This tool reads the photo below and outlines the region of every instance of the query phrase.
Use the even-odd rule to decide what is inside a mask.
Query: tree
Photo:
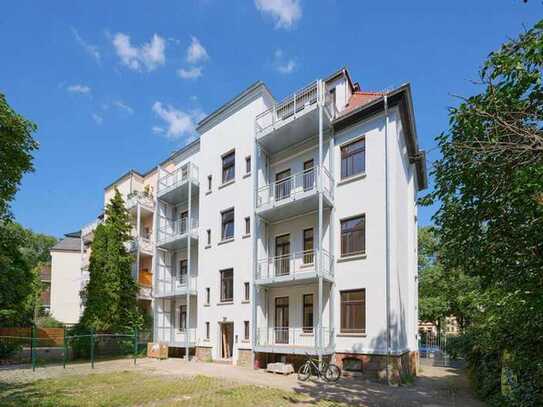
[[[138,287],[132,275],[132,266],[134,259],[126,250],[125,245],[130,239],[130,220],[121,195],[117,189],[114,196],[108,204],[105,213],[105,222],[97,227],[91,247],[89,270],[90,279],[82,294],[85,309],[80,323],[85,327],[103,331],[122,331],[135,328],[141,328],[143,320],[137,306],[137,297]]]
[[[543,77],[543,21],[539,21],[533,28],[503,45],[498,51],[491,53],[480,72],[481,93],[464,99],[459,106],[450,110],[450,130],[437,138],[442,153],[433,170],[436,187],[428,198],[441,201],[441,206],[434,217],[440,240],[441,263],[447,274],[458,270],[479,280],[481,291],[477,298],[477,309],[469,328],[472,347],[468,359],[481,381],[480,394],[495,401],[501,400],[514,405],[543,405],[543,399],[543,245]],[[510,390],[500,392],[499,379],[496,372],[506,372]],[[494,366],[486,372],[484,366]]]
[[[38,144],[31,135],[38,129],[36,125],[15,112],[11,108],[8,104],[4,95],[0,92],[0,219],[6,218],[9,214],[9,203],[13,198],[24,173],[34,170],[32,162],[33,159],[32,152],[38,148]]]

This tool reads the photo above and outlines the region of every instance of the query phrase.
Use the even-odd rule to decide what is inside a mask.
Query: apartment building
[[[351,80],[349,72],[344,68],[327,77],[313,82],[278,102],[264,83],[258,81],[205,118],[196,127],[200,138],[176,152],[144,175],[132,169],[105,189],[105,204],[116,187],[122,193],[134,218],[135,277],[140,284],[140,302],[154,314],[154,340],[167,343],[180,354],[192,355],[201,360],[222,360],[261,368],[270,361],[297,361],[307,353],[332,359],[347,371],[394,375],[413,366],[417,348],[417,194],[427,183],[424,152],[418,148],[410,86],[406,84],[387,92],[367,92]]]

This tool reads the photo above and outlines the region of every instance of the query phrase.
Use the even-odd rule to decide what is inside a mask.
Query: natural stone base
[[[351,353],[336,353],[333,360],[342,370],[344,376],[353,377],[360,377],[383,382],[387,382],[387,376],[386,355],[361,354]],[[406,376],[416,376],[416,370],[417,352],[406,352],[401,355],[391,355],[389,361],[388,376],[391,384],[399,384],[404,380]]]
[[[186,356],[186,348],[184,347],[171,347],[171,345],[168,349],[168,357],[175,358],[185,358]],[[191,357],[195,355],[195,349],[196,348],[193,347],[189,348],[189,357]]]
[[[265,369],[269,363],[276,363],[280,362],[292,365],[296,373],[300,367],[307,359],[306,355],[285,354],[269,353],[255,353],[255,369]],[[323,355],[323,360],[328,361],[331,359],[330,355]]]
[[[239,366],[246,367],[250,367],[252,362],[252,350],[250,349],[238,349],[238,354],[237,365]]]
[[[195,350],[195,358],[197,361],[206,362],[211,362],[212,360],[212,347],[197,346]]]

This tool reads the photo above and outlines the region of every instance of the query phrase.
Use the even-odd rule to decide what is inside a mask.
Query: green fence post
[[[91,368],[94,369],[94,360],[95,356],[94,354],[95,348],[94,350],[95,344],[95,339],[94,328],[91,328],[90,340],[91,340],[90,346],[91,360]]]
[[[138,350],[138,331],[136,327],[134,330],[134,365],[136,365],[137,356]]]
[[[67,352],[66,333],[66,329],[64,326],[63,333],[63,366],[64,370],[66,366]]]
[[[32,325],[31,334],[31,356],[32,366],[32,370],[35,371],[36,365],[36,349],[35,351],[36,344],[35,339],[36,333],[35,329],[36,331],[35,325]]]

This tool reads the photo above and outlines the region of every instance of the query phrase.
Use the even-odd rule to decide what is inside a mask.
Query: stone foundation
[[[336,353],[333,360],[342,370],[344,376],[351,377],[359,376],[367,379],[387,382],[386,355],[357,354],[353,353]],[[416,372],[417,352],[406,352],[400,355],[390,355],[389,376],[390,384],[400,384],[404,376],[409,375],[416,376]]]
[[[292,364],[296,373],[299,368],[307,359],[306,355],[285,354],[267,353],[255,353],[255,368],[260,369],[265,369],[268,363],[275,363],[280,362],[285,363]],[[330,361],[330,355],[324,355],[322,360]]]
[[[212,349],[209,345],[209,347],[205,346],[197,346],[195,352],[195,358],[197,361],[206,362],[211,362],[212,360]]]
[[[252,350],[250,349],[238,349],[238,353],[237,366],[248,367],[250,367],[252,362]]]

